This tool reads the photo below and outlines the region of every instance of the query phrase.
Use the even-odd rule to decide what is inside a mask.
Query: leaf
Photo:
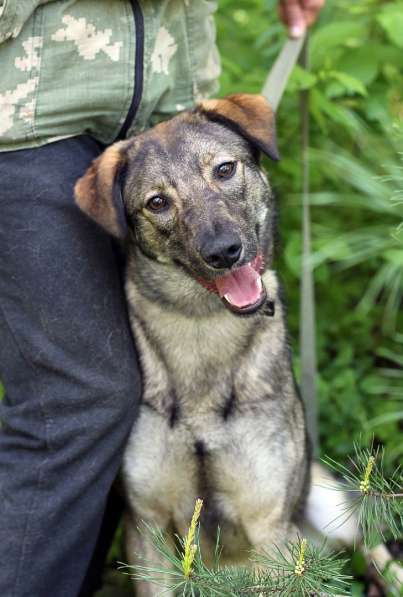
[[[386,32],[391,42],[400,48],[403,48],[403,3],[396,3],[392,4],[389,4],[383,7],[377,18],[377,20]]]
[[[350,95],[355,94],[359,94],[363,96],[367,96],[367,91],[365,87],[362,82],[358,79],[346,73],[338,71],[329,71],[328,76],[334,79],[339,82],[346,93]]]
[[[386,260],[395,264],[396,265],[403,267],[403,251],[400,249],[390,249],[386,251],[385,250],[384,256]]]
[[[366,115],[369,120],[373,121],[377,121],[383,124],[392,124],[392,118],[390,114],[388,108],[388,104],[387,91],[382,87],[382,91],[378,93],[374,92],[368,95],[365,101],[362,105],[364,109]]]
[[[355,21],[341,21],[329,24],[322,27],[312,34],[310,42],[311,65],[314,70],[318,68],[326,62],[332,55],[334,50],[339,46],[343,47],[348,46],[361,45],[366,38],[367,32],[365,21],[361,20]]]
[[[293,71],[287,86],[287,91],[292,92],[309,89],[313,87],[317,82],[317,76],[314,74],[302,68],[297,64],[293,70]]]
[[[373,82],[377,75],[379,70],[379,64],[380,60],[379,53],[379,48],[375,48],[371,47],[363,47],[352,50],[347,50],[336,63],[337,71],[342,72],[353,77],[357,80],[361,81],[363,85],[368,85]]]
[[[311,95],[311,108],[315,116],[320,115],[323,117],[326,116],[332,120],[333,122],[343,126],[348,132],[348,129],[351,133],[358,134],[361,130],[360,123],[355,112],[335,102],[331,102],[328,98],[316,88],[313,88]]]
[[[373,419],[368,422],[368,426],[371,428],[375,427],[379,425],[383,425],[387,423],[397,422],[403,420],[403,411],[397,411],[395,412],[387,413],[383,415],[377,417]]]

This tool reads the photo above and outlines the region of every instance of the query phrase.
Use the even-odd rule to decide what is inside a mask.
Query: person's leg
[[[119,468],[125,442],[136,415],[141,390],[137,360],[128,323],[125,302],[115,254],[110,239],[79,211],[73,200],[73,184],[101,150],[90,137],[78,137],[31,150],[0,154],[0,378],[4,383],[6,394],[0,407],[0,595],[7,597],[74,597],[78,595],[95,546],[109,490]]]
[[[115,483],[109,493],[102,524],[96,545],[84,580],[78,597],[94,597],[104,586],[104,576],[108,576],[107,564],[116,568],[118,567],[118,562],[107,562],[110,549],[114,540],[120,523],[121,523],[125,506],[125,501],[120,484]],[[121,538],[118,542],[118,547],[123,547]]]

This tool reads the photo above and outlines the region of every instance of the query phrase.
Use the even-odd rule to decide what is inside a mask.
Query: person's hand
[[[280,18],[287,27],[290,38],[298,38],[305,34],[307,28],[315,21],[321,8],[325,5],[325,0],[280,0],[279,5],[279,10]]]

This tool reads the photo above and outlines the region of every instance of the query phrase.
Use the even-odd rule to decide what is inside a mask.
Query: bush
[[[310,89],[310,140],[312,232],[315,270],[318,365],[318,393],[320,408],[320,437],[322,452],[340,460],[352,454],[353,440],[361,436],[367,441],[374,432],[375,442],[385,445],[391,470],[403,453],[400,431],[403,418],[402,334],[403,258],[403,160],[403,86],[402,35],[403,1],[359,0],[353,3],[342,0],[328,0],[319,22],[310,36],[310,71],[295,69],[278,112],[278,136],[282,159],[278,165],[266,164],[279,199],[282,249],[279,253],[278,268],[284,281],[289,307],[289,322],[293,343],[296,369],[298,374],[299,289],[301,242],[301,160],[298,95],[301,89]],[[276,1],[245,0],[234,4],[228,0],[221,0],[217,22],[223,69],[221,95],[237,91],[259,92],[272,62],[285,38],[284,30],[274,15]]]

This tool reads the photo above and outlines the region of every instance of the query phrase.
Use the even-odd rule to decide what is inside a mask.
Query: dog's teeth
[[[233,304],[230,298],[230,295],[229,294],[225,294],[224,297],[228,303]]]
[[[262,278],[259,276],[256,282],[258,289],[260,293],[261,295],[262,293],[263,286],[262,282]]]

